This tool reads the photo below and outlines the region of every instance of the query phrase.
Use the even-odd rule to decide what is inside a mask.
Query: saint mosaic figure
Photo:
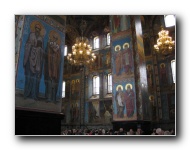
[[[124,101],[123,86],[122,85],[118,85],[116,89],[117,90],[115,98],[116,102],[117,110],[117,117],[120,118],[124,118],[124,106],[125,108]]]
[[[132,73],[132,69],[133,65],[132,67],[133,62],[132,64],[132,59],[133,55],[132,57],[132,52],[129,48],[129,44],[127,43],[126,42],[123,46],[124,51],[122,52],[122,56],[123,62],[122,60],[123,64],[123,67],[126,74],[131,74]]]
[[[132,88],[132,85],[130,84],[126,84],[125,90],[126,88],[125,94],[126,108],[127,117],[132,117],[134,113],[135,106],[134,105],[135,94]]]
[[[57,100],[57,95],[59,80],[60,69],[61,59],[60,41],[60,37],[58,33],[56,31],[52,30],[49,35],[49,40],[46,49],[46,58],[44,70],[45,77],[45,81],[46,89],[45,93],[47,100],[47,101],[56,102]]]
[[[153,87],[153,80],[152,77],[153,79],[153,74],[152,67],[149,63],[147,66],[147,78],[149,87]]]
[[[160,79],[162,84],[167,84],[167,76],[166,67],[164,63],[161,63],[160,66]]]
[[[121,46],[120,45],[116,45],[118,46],[115,46],[115,49],[116,53],[114,59],[116,67],[115,65],[115,71],[117,76],[120,75],[121,75],[122,69],[122,61],[121,57],[122,59],[122,54],[120,50],[121,50]]]
[[[23,64],[25,76],[25,77],[24,98],[31,98],[35,100],[38,100],[39,88],[39,86],[42,74],[42,68],[44,59],[43,58],[44,53],[43,42],[43,37],[41,33],[42,27],[42,26],[39,22],[35,21],[31,23],[31,31],[28,38],[26,43],[25,46],[24,59]]]

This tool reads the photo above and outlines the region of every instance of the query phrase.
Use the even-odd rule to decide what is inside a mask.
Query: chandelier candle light
[[[76,37],[76,42],[72,47],[72,54],[70,53],[69,52],[67,58],[69,62],[73,65],[89,65],[90,63],[95,61],[96,57],[94,53],[92,53],[92,48],[89,44],[88,39],[85,37],[78,37],[77,39]]]
[[[173,39],[169,36],[168,37],[169,31],[163,29],[163,27],[161,27],[161,31],[158,33],[159,37],[157,40],[157,44],[155,46],[154,44],[154,49],[159,53],[163,55],[167,55],[171,53],[173,49],[174,45],[175,42],[171,40]]]

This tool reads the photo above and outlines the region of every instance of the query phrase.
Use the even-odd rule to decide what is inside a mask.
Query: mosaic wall
[[[165,26],[164,20],[163,16],[143,16],[144,18],[144,23],[145,23],[143,36],[145,53],[146,64],[147,72],[148,88],[149,98],[152,108],[152,120],[157,121],[162,121],[162,120],[166,121],[171,120],[175,118],[175,89],[175,84],[173,84],[171,66],[171,60],[175,59],[175,52],[171,55],[167,57],[163,57],[163,56],[157,54],[154,49],[154,45],[156,42],[158,37],[158,33],[160,30],[160,25]],[[174,40],[175,38],[175,31],[170,30],[170,35]],[[171,105],[171,101],[172,97],[174,103],[172,104]]]
[[[19,56],[20,51],[20,47],[22,40],[22,36],[24,21],[25,16],[21,15],[15,15],[15,76],[17,72],[17,71]]]
[[[93,69],[89,68],[86,69],[85,86],[86,91],[85,92],[86,96],[85,94],[85,119],[86,124],[111,124],[112,116],[112,110],[110,109],[112,106],[112,102],[111,100],[112,94],[108,94],[107,91],[107,77],[108,73],[111,73],[111,68],[110,70],[111,64],[111,59],[110,61],[111,55],[110,49],[105,49],[107,50],[101,50],[98,52],[96,52],[97,57],[101,56],[97,64],[97,65],[98,66]],[[96,76],[94,75],[98,75],[100,80],[100,91],[99,95],[93,95],[93,76]],[[98,65],[98,64],[102,64],[100,65]]]
[[[61,108],[62,88],[62,80],[64,61],[63,56],[64,52],[65,38],[65,34],[63,29],[65,28],[65,24],[59,25],[60,28],[58,28],[58,24],[46,16],[40,16],[26,15],[24,19],[24,23],[22,37],[22,41],[20,46],[19,55],[18,67],[16,75],[16,91],[15,95],[16,107],[37,110],[55,112],[61,112]]]
[[[131,37],[131,33],[129,29],[126,31],[120,32],[112,35],[112,64],[113,85],[113,95],[112,99],[113,107],[113,120],[116,121],[136,120],[137,119],[136,108],[136,99],[134,73],[134,62]]]
[[[63,106],[64,108],[65,104],[69,104],[67,106],[67,110],[65,114],[66,118],[64,123],[79,123],[79,118],[80,118],[79,114],[80,106],[80,97],[81,81],[81,77],[80,73],[76,73],[69,77],[65,77],[64,75],[64,81],[66,82],[65,97],[64,99],[63,97],[63,101],[62,108]],[[76,70],[72,67],[69,69],[74,70]]]
[[[88,124],[111,124],[112,116],[112,112],[108,107],[107,109],[108,105],[112,106],[111,99],[112,94],[107,94],[107,88],[105,83],[107,82],[106,77],[110,72],[111,74],[111,55],[110,46],[108,46],[104,43],[101,40],[105,41],[104,36],[100,36],[100,43],[102,43],[100,50],[93,52],[96,54],[97,58],[94,64],[91,65],[87,67],[85,67],[85,72],[80,70],[82,69],[81,68],[77,66],[70,66],[65,60],[65,67],[64,65],[65,70],[68,70],[64,74],[64,79],[66,82],[66,96],[63,100],[63,103],[69,103],[69,108],[70,112],[66,114],[67,117],[69,121],[72,125],[79,125],[79,122],[81,125]],[[94,96],[92,92],[93,78],[94,75],[98,75],[100,78],[100,94],[96,97]],[[74,103],[78,103],[81,113],[81,121],[74,119],[77,117],[72,117],[71,113],[72,111],[72,104]],[[64,123],[67,124],[66,120]]]
[[[86,71],[89,73],[91,72],[104,70],[105,69],[111,68],[111,54],[110,49],[104,49],[106,50],[97,51],[99,52],[94,52],[97,57],[96,58],[95,63],[94,63],[88,67]]]
[[[110,124],[112,120],[112,101],[110,100],[96,100],[88,102],[86,119],[85,120],[86,123],[93,123],[98,124],[96,123],[106,124]]]
[[[95,52],[97,56],[96,62],[88,68],[86,68],[82,83],[85,85],[85,91],[83,91],[82,105],[81,109],[85,114],[83,117],[86,126],[102,125],[109,124],[114,121],[153,120],[162,120],[175,119],[175,93],[170,93],[172,83],[172,79],[170,61],[167,61],[162,58],[158,58],[152,48],[157,37],[153,33],[157,33],[159,25],[158,23],[159,19],[155,19],[157,25],[153,26],[155,31],[145,28],[146,33],[142,33],[141,26],[136,22],[141,20],[141,16],[126,16],[110,16],[111,22],[110,21],[111,33],[111,48],[106,48],[102,41],[101,42],[103,36],[100,36],[101,45],[101,49],[96,51]],[[77,90],[71,94],[72,90],[72,80],[82,79],[81,78],[80,68],[76,67],[70,67],[66,64],[64,68],[70,72],[65,76],[66,81],[70,83],[68,91],[70,98],[64,102],[68,103],[67,123],[72,123],[78,126],[77,117],[72,117],[75,111],[72,113],[71,109],[76,103],[80,105],[80,102],[77,95]],[[94,75],[99,75],[100,79],[100,94],[96,97],[93,96],[92,91],[92,79]],[[106,75],[112,71],[113,80],[111,97],[107,97],[106,84]],[[146,23],[146,27],[149,27],[150,22]],[[83,86],[80,82],[80,87]],[[166,80],[167,84],[164,84]]]
[[[117,32],[124,31],[130,29],[130,16],[126,15],[112,15],[110,16],[111,22],[111,23],[112,34],[119,33]]]
[[[148,95],[147,82],[147,73],[144,50],[144,44],[142,34],[142,29],[140,20],[140,16],[127,16],[127,27],[125,31],[121,31],[121,24],[117,23],[117,19],[120,20],[124,16],[117,17],[119,16],[112,16],[112,62],[113,84],[113,90],[114,97],[112,98],[114,111],[113,116],[113,121],[133,120],[137,120],[137,116],[139,120],[150,120],[150,104]],[[150,45],[146,45],[147,49]]]

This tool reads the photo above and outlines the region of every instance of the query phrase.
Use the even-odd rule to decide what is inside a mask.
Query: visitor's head
[[[161,128],[157,128],[156,131],[157,134],[160,135],[162,134],[162,129]]]
[[[119,132],[123,132],[123,128],[121,128],[120,127]]]

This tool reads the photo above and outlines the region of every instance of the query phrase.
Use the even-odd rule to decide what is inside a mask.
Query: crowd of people
[[[138,135],[175,135],[175,133],[174,129],[166,130],[164,130],[160,128],[155,128],[151,131],[150,129],[150,132],[145,132],[140,128],[139,128],[135,131],[132,129],[130,129],[127,131],[122,128],[119,128],[121,129],[115,131],[112,129],[107,129],[102,128],[98,129],[67,129],[61,132],[63,133],[60,134],[65,135],[88,135],[86,136],[91,135],[109,135],[107,136],[112,135],[131,135],[129,136],[135,135],[133,136]]]

